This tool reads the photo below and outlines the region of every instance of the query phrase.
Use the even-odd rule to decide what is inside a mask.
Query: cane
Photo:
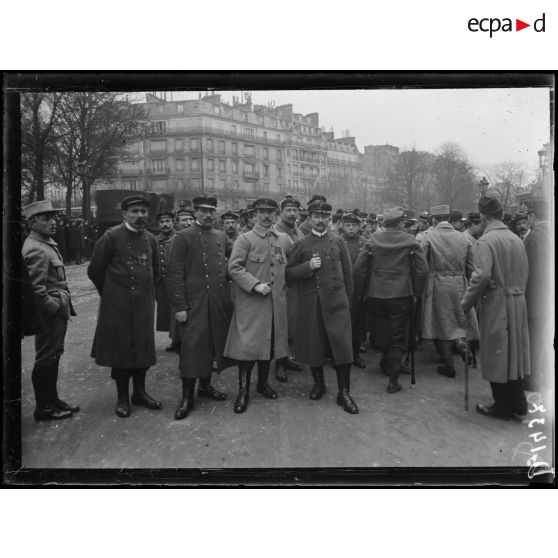
[[[470,311],[467,311],[467,321],[465,343],[466,343],[465,356],[465,390],[464,394],[465,406],[465,410],[468,411],[469,409],[469,339],[470,317]]]

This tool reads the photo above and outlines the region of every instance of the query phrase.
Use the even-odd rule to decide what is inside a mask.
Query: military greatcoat
[[[171,314],[170,302],[166,282],[170,253],[170,249],[175,232],[168,235],[160,234],[156,237],[158,244],[159,266],[159,273],[156,285],[156,299],[157,303],[156,318],[156,330],[166,332],[170,331]]]
[[[172,242],[167,282],[171,303],[172,313],[187,310],[187,321],[179,324],[181,340],[180,370],[182,378],[206,378],[210,376],[213,358],[215,358],[218,372],[230,365],[222,359],[232,313],[232,307],[230,295],[230,284],[227,277],[228,239],[224,232],[214,229],[205,229],[195,222],[191,227],[177,233]]]
[[[328,232],[320,238],[312,232],[298,243],[290,257],[286,271],[287,284],[299,283],[299,318],[293,344],[295,358],[313,367],[322,366],[327,358],[332,357],[336,365],[343,365],[353,362],[350,304],[353,288],[352,267],[347,247],[342,239]],[[318,269],[311,271],[309,261],[316,252],[321,256],[322,266]]]
[[[341,237],[347,246],[352,265],[354,266],[359,255],[366,242],[366,238],[358,234],[356,237],[349,237],[346,233],[342,233]]]
[[[421,247],[429,265],[429,272],[425,290],[423,294],[422,325],[422,337],[426,339],[452,340],[466,336],[467,319],[461,307],[460,302],[467,287],[467,278],[473,272],[473,256],[472,247],[462,233],[458,232],[448,222],[441,222],[421,240]],[[475,309],[471,309],[469,319],[469,339],[479,340],[479,332]]]
[[[106,231],[96,244],[88,268],[88,275],[97,289],[101,297],[97,323],[91,355],[99,366],[129,369],[147,368],[156,362],[154,331],[155,289],[159,266],[157,242],[154,235],[147,231],[132,231],[123,223]]]
[[[234,310],[225,350],[225,356],[240,361],[271,360],[271,348],[273,343],[273,359],[288,356],[287,322],[287,311],[284,274],[287,261],[287,250],[290,242],[287,236],[272,228],[267,229],[257,223],[251,231],[240,235],[234,245],[228,266],[229,274],[236,287],[234,291]],[[254,287],[259,283],[270,283],[271,293],[265,296],[254,293]]]
[[[490,382],[501,383],[521,379],[530,374],[529,349],[529,337],[525,293],[529,269],[524,243],[499,220],[488,225],[483,234],[474,244],[474,270],[463,300],[465,307],[469,310],[480,298],[480,332],[482,340],[480,344],[480,358],[483,377]]]

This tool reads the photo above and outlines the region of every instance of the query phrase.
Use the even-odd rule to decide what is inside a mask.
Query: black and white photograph
[[[42,484],[52,471],[60,483],[99,478],[116,485],[135,470],[156,471],[140,482],[157,484],[167,470],[177,484],[195,483],[191,471],[235,472],[231,484],[246,483],[251,475],[285,473],[285,484],[296,484],[297,471],[320,471],[304,481],[327,483],[328,471],[347,484],[364,474],[403,472],[410,483],[414,469],[436,470],[443,480],[459,469],[464,483],[482,483],[489,470],[512,471],[518,483],[554,482],[554,76],[550,74],[386,74],[355,79],[355,74],[278,74],[261,78],[253,74],[116,74],[61,74],[9,75],[3,87],[10,116],[4,123],[4,266],[4,347],[11,355],[4,373],[5,452],[21,472],[10,472],[5,481]]]

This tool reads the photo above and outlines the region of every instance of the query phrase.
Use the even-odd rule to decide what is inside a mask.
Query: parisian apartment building
[[[355,140],[346,129],[341,138],[335,138],[332,131],[326,132],[320,125],[318,112],[305,115],[294,113],[292,104],[277,106],[252,104],[249,92],[241,97],[233,97],[231,103],[225,102],[220,94],[208,94],[196,100],[168,100],[163,95],[147,94],[143,104],[148,116],[147,131],[140,136],[127,139],[126,154],[119,163],[116,180],[102,187],[119,188],[173,194],[177,203],[191,199],[202,192],[217,196],[220,209],[238,210],[259,197],[269,196],[278,200],[287,194],[292,194],[304,203],[315,193],[324,193],[335,208],[373,210],[369,205],[375,202],[375,194],[387,161],[399,149],[392,146],[366,146],[364,154],[360,153]]]

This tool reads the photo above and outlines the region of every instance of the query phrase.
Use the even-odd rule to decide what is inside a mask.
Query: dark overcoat
[[[214,357],[219,371],[231,364],[224,361],[223,354],[232,314],[232,305],[230,297],[230,286],[227,275],[228,240],[224,232],[213,229],[206,229],[195,223],[190,227],[177,233],[172,241],[169,265],[166,282],[170,296],[172,313],[187,310],[187,322],[178,324],[181,340],[180,371],[183,378],[206,378],[210,376]]]
[[[366,238],[358,234],[356,237],[350,237],[344,233],[339,237],[346,243],[351,261],[353,267],[362,249],[366,243]]]
[[[525,295],[529,268],[525,248],[521,239],[508,229],[504,223],[498,221],[488,224],[483,234],[474,244],[474,270],[467,290],[463,299],[466,309],[470,309],[480,298],[480,358],[483,377],[490,382],[499,383],[506,383],[510,380],[520,380],[530,374],[529,341]]]
[[[240,235],[234,245],[228,266],[230,276],[236,286],[234,290],[234,312],[226,344],[225,355],[232,359],[240,361],[271,360],[271,346],[273,345],[273,358],[281,358],[288,355],[287,323],[287,312],[285,286],[285,270],[289,241],[285,234],[277,232],[274,228],[268,229],[256,224],[252,231]],[[255,293],[253,289],[259,283],[270,283],[271,293],[265,296]]]
[[[147,231],[135,232],[129,229],[123,223],[106,231],[96,244],[88,268],[88,275],[101,296],[96,330],[91,354],[98,365],[126,369],[146,368],[156,363],[154,331],[155,285],[158,274],[158,251],[157,242],[154,235]]]
[[[286,287],[286,288],[288,323],[288,339],[291,344],[294,338],[298,316],[299,286],[297,283]],[[304,234],[299,229],[296,225],[292,228],[287,225],[280,218],[276,225],[276,230],[287,235],[290,242],[287,251],[287,257],[289,256],[298,242],[304,238]]]
[[[170,301],[167,289],[166,281],[171,244],[175,233],[171,231],[171,234],[167,236],[161,233],[156,238],[158,243],[159,273],[156,285],[156,299],[157,303],[156,318],[156,330],[166,332],[170,331],[170,316],[171,314]]]
[[[337,366],[353,362],[350,304],[353,289],[352,266],[346,245],[342,239],[328,232],[321,237],[311,233],[299,242],[289,258],[286,271],[287,284],[299,284],[299,318],[293,344],[295,358],[313,367],[322,366],[327,358],[332,358]],[[322,263],[321,269],[311,270],[309,262],[315,253],[319,253]]]

